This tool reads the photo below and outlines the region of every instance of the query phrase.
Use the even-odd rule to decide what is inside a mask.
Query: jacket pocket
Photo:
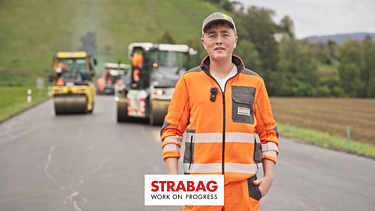
[[[187,135],[186,133],[185,146],[185,150],[183,162],[184,170],[184,174],[190,174],[194,163],[194,147],[195,131],[197,130],[186,130]]]
[[[262,198],[261,192],[260,191],[257,185],[254,185],[253,183],[257,178],[257,176],[255,175],[252,177],[247,179],[248,185],[249,196],[254,199],[258,201]]]
[[[254,155],[253,159],[256,164],[261,163],[262,151],[262,146],[258,135],[256,131],[255,130],[254,137]]]
[[[235,122],[249,123],[252,124],[254,123],[254,110],[253,108],[256,89],[256,88],[252,87],[238,86],[232,86],[232,120]]]

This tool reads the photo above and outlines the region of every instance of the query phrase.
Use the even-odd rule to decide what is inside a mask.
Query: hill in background
[[[98,59],[100,67],[106,62],[116,62],[120,59],[124,62],[129,62],[127,56],[127,45],[132,42],[153,42],[163,35],[167,29],[177,43],[183,43],[186,39],[191,38],[199,40],[201,36],[201,26],[203,19],[213,12],[219,9],[211,3],[194,0],[139,0],[135,1],[131,0],[38,0],[31,1],[27,0],[1,0],[0,5],[0,66],[6,66],[40,68],[50,68],[52,56],[58,51],[76,51],[82,49],[83,43],[90,48]]]
[[[369,36],[373,39],[371,40],[375,40],[375,33],[352,33],[350,34],[342,34],[323,36],[312,36],[302,39],[303,40],[307,40],[314,43],[320,42],[324,43],[328,41],[329,40],[334,41],[339,44],[341,45],[343,43],[349,40],[356,40],[362,42],[366,36]]]

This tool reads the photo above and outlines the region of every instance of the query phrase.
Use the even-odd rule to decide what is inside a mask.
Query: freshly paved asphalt
[[[114,97],[106,96],[96,96],[94,114],[54,116],[53,101],[49,100],[1,124],[0,124],[0,211],[27,210],[33,211],[50,210],[58,211],[91,210],[133,210],[162,211],[177,210],[177,207],[159,206],[144,206],[144,174],[166,174],[165,164],[162,160],[162,152],[159,139],[160,126],[149,126],[147,122],[131,123],[117,123]],[[342,210],[375,210],[375,160],[304,144],[282,138],[280,138],[280,154],[275,170],[275,177],[273,185],[267,196],[261,199],[261,211]]]

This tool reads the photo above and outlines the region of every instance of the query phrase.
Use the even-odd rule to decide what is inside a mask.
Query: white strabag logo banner
[[[224,205],[224,175],[145,175],[145,205]]]

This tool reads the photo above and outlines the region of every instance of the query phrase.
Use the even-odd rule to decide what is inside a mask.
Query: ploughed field
[[[281,123],[304,128],[313,129],[325,132],[345,138],[347,137],[347,128],[349,125],[351,140],[359,142],[371,144],[375,146],[375,99],[350,99],[328,98],[293,98],[271,97],[270,100],[275,120]]]

